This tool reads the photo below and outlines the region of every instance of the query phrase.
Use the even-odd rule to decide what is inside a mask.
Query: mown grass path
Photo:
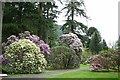
[[[119,75],[115,72],[116,73],[112,72],[93,72],[89,71],[89,65],[81,65],[81,68],[73,69],[59,70],[47,70],[46,72],[39,74],[13,74],[15,75],[11,74],[13,75],[9,74],[8,77],[5,78],[117,78],[118,76]]]
[[[84,67],[86,68],[81,68],[73,69],[59,70],[50,70],[40,74],[36,74],[28,75],[29,74],[25,75],[23,73],[22,77],[20,74],[13,76],[11,75],[5,78],[46,78],[56,75],[67,73],[76,71],[81,70],[87,70],[89,68]]]

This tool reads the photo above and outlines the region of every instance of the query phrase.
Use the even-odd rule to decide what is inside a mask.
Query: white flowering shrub
[[[5,65],[7,68],[7,72],[10,73],[39,73],[44,71],[46,67],[47,62],[46,61],[43,54],[41,54],[40,50],[34,43],[27,39],[20,39],[20,40],[13,43],[8,46],[5,51],[4,55],[7,60],[8,58],[8,61],[6,65]]]
[[[73,49],[77,52],[76,53],[79,57],[79,59],[83,50],[83,46],[81,41],[76,34],[70,33],[68,34],[64,34],[61,36],[60,37],[60,42],[65,44],[72,49]]]

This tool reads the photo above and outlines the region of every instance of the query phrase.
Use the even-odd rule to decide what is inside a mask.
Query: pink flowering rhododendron
[[[68,34],[63,34],[60,38],[60,42],[63,43],[67,44],[69,47],[80,53],[82,53],[83,49],[83,46],[81,41],[76,34],[70,33]]]
[[[80,59],[81,59],[81,55],[83,51],[83,46],[81,41],[76,34],[70,33],[68,34],[64,34],[61,36],[60,37],[60,42],[67,45],[68,47],[75,50],[76,54],[79,58]]]

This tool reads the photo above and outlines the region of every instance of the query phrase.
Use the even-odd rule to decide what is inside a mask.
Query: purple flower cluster
[[[42,52],[43,54],[44,52],[44,55],[48,54],[46,55],[50,54],[51,51],[49,45],[47,44],[42,40],[40,40],[38,36],[34,35],[30,36],[29,35],[29,39],[39,47]]]
[[[39,45],[39,47],[43,53],[50,54],[50,48],[48,44],[45,44],[43,43]]]
[[[20,33],[18,37],[14,36],[16,35],[11,35],[11,36],[7,38],[7,42],[5,43],[4,41],[2,44],[3,49],[5,50],[7,46],[14,42],[19,40],[20,39],[28,39],[34,43],[37,45],[35,46],[38,46],[40,50],[40,52],[41,50],[44,55],[49,55],[51,51],[49,45],[47,44],[42,40],[40,40],[40,38],[36,35],[31,35],[29,31],[25,31],[24,33]]]

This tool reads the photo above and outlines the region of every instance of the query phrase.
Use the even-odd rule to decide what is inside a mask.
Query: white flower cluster
[[[9,61],[7,65],[6,65],[8,69],[7,71],[10,73],[39,73],[44,71],[46,67],[47,63],[46,59],[45,59],[43,54],[41,53],[39,48],[31,41],[27,39],[21,39],[17,42],[15,42],[9,45],[6,50],[4,54],[6,59],[9,59]]]
[[[60,38],[60,40],[61,42],[66,44],[71,48],[78,52],[82,53],[83,49],[83,46],[81,41],[76,34],[70,33],[68,34],[63,34]]]

